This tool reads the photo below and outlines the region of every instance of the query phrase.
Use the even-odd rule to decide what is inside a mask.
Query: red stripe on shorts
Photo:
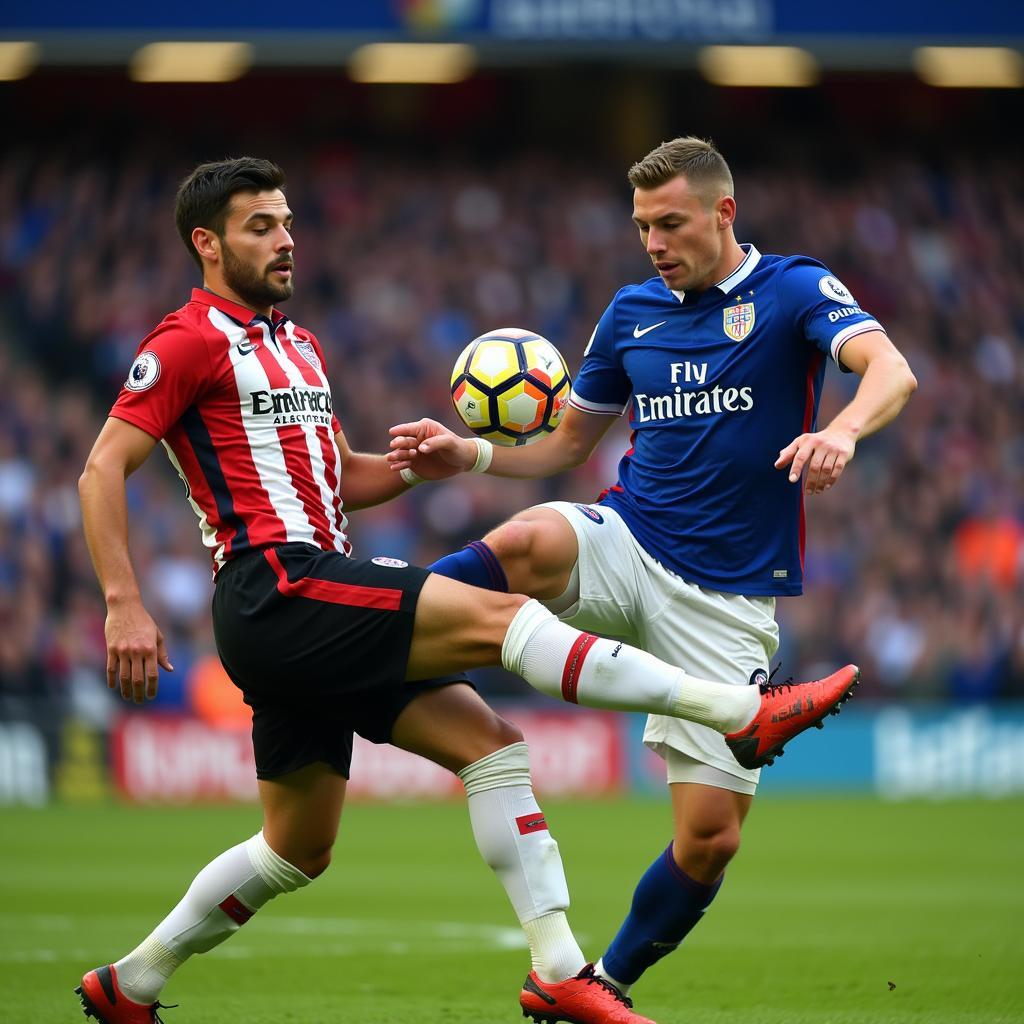
[[[218,905],[220,909],[240,926],[245,924],[253,915],[254,912],[245,906],[234,894],[230,894]]]
[[[524,835],[540,831],[548,831],[548,826],[542,812],[538,812],[518,817],[515,820],[521,834]]]
[[[401,608],[402,590],[351,585],[305,577],[295,581],[290,580],[276,553],[272,548],[263,552],[278,578],[277,590],[285,596],[308,598],[334,604],[397,611]]]
[[[561,684],[561,690],[564,701],[577,703],[577,689],[584,662],[591,647],[597,641],[597,637],[583,632],[572,646],[564,666]]]

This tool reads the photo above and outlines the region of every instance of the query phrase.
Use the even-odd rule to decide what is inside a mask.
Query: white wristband
[[[411,487],[421,483],[427,479],[422,477],[410,468],[403,468],[398,472],[403,481]]]
[[[476,460],[468,472],[477,473],[485,473],[490,466],[493,456],[493,444],[485,439],[478,437],[472,439],[476,445],[478,450]]]

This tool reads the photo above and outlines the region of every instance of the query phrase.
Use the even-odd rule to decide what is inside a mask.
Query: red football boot
[[[775,684],[769,681],[760,684],[761,699],[760,708],[751,723],[741,730],[725,735],[725,741],[741,766],[750,769],[772,764],[789,740],[813,725],[822,728],[824,716],[838,713],[842,704],[850,697],[861,676],[856,665],[848,665],[824,679],[809,682]]]
[[[555,1024],[562,1021],[571,1024],[656,1024],[649,1019],[632,1012],[632,1001],[626,997],[610,982],[594,974],[593,965],[588,963],[576,977],[560,982],[550,983],[541,981],[535,972],[531,971],[524,983],[520,1001],[524,1017],[532,1017],[535,1024]]]
[[[81,1000],[85,1017],[94,1017],[99,1024],[163,1024],[156,1011],[164,1005],[158,1002],[146,1005],[133,1002],[120,992],[117,981],[116,969],[112,964],[87,972],[84,976],[81,985],[74,990]]]

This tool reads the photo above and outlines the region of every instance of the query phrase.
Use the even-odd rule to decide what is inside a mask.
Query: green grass
[[[764,799],[756,806],[746,830],[745,845],[716,904],[682,949],[656,966],[634,991],[638,1009],[663,1024],[987,1024],[1024,1019],[1024,801],[887,804],[868,799]],[[344,1024],[483,1024],[521,1020],[515,998],[529,962],[504,895],[475,853],[463,805],[353,806],[346,811],[333,868],[311,887],[270,904],[232,940],[210,954],[192,959],[173,980],[163,997],[182,1006],[165,1014],[169,1024]],[[0,1019],[17,1024],[81,1021],[71,991],[84,969],[113,960],[147,933],[208,859],[256,831],[259,817],[253,808],[101,808],[0,809]],[[618,925],[635,880],[669,836],[668,804],[656,801],[544,802],[562,849],[574,898],[571,920],[588,953],[596,958]]]

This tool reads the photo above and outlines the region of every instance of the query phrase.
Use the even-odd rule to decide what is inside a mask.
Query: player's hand
[[[158,666],[168,671],[174,671],[167,652],[163,635],[140,602],[136,599],[127,603],[109,605],[105,628],[107,651],[106,669],[108,688],[119,688],[123,699],[140,704],[156,697],[158,685]]]
[[[389,452],[386,457],[391,469],[397,472],[407,467],[426,479],[440,479],[456,472],[470,470],[477,460],[478,448],[472,440],[461,438],[444,425],[431,419],[424,418],[414,422],[400,424],[390,428],[391,439]]]
[[[855,439],[845,431],[827,428],[818,432],[801,434],[782,450],[774,464],[778,470],[790,465],[789,482],[796,483],[806,469],[804,480],[804,492],[809,495],[823,492],[835,484],[855,453]]]

